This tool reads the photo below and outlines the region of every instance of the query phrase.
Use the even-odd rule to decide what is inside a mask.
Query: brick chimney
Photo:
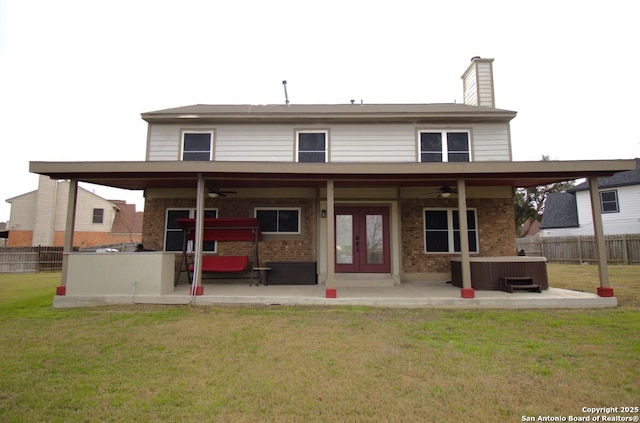
[[[494,59],[486,59],[476,56],[471,59],[471,63],[462,76],[463,82],[463,86],[464,104],[475,106],[485,106],[495,108],[495,102],[492,64]]]

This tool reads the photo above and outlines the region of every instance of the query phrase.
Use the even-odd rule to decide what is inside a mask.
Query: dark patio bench
[[[518,289],[527,290],[531,292],[535,292],[542,293],[541,285],[534,283],[533,277],[525,276],[504,276],[499,278],[499,286],[501,290],[507,292],[512,293]]]

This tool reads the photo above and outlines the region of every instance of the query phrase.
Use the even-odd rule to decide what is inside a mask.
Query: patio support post
[[[72,252],[75,228],[75,221],[77,197],[78,185],[78,181],[74,179],[69,181],[69,190],[67,206],[66,221],[64,242],[63,251],[63,256],[61,276],[61,283],[56,290],[56,295],[66,295],[66,290],[68,267],[68,254]]]
[[[334,181],[330,179],[327,183],[327,216],[326,220],[327,224],[327,269],[326,292],[325,294],[326,298],[336,298],[337,294],[335,286],[335,203],[334,198],[335,194],[334,189]]]
[[[589,184],[593,224],[594,228],[596,254],[598,265],[600,285],[597,289],[597,294],[601,297],[613,297],[614,293],[609,284],[607,256],[600,204],[600,198],[598,186],[597,177],[589,177]]]
[[[460,236],[461,262],[462,283],[461,294],[461,298],[474,298],[475,296],[471,281],[471,275],[469,249],[468,234],[467,209],[466,198],[466,185],[464,179],[457,180],[458,198],[459,232]]]
[[[197,186],[195,228],[196,231],[194,241],[194,263],[193,284],[191,288],[191,295],[203,295],[202,276],[203,241],[204,229],[204,205],[205,185],[202,173],[198,174]]]

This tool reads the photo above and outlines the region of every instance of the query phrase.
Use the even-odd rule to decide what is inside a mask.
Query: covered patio
[[[435,307],[486,307],[497,308],[574,307],[614,307],[617,303],[609,283],[597,183],[597,178],[636,167],[634,160],[603,160],[599,161],[543,162],[488,162],[423,164],[419,163],[340,163],[209,162],[31,162],[29,171],[59,179],[70,179],[72,188],[68,199],[65,251],[61,281],[53,306],[60,307],[116,303],[205,304],[315,304]],[[467,191],[474,188],[506,187],[510,188],[540,185],[585,177],[589,180],[595,231],[600,282],[595,295],[550,288],[541,293],[488,291],[474,290],[472,284],[470,251],[465,237],[460,237],[461,288],[446,283],[418,280],[400,282],[402,263],[400,253],[392,266],[391,275],[398,277],[396,286],[359,288],[336,285],[335,263],[335,221],[336,191],[340,189],[387,188],[399,199],[402,190],[429,187],[436,188],[447,180],[455,186],[460,232],[467,233]],[[101,296],[86,292],[67,295],[67,284],[73,240],[77,185],[79,181],[132,190],[192,190],[196,198],[194,286],[169,287],[167,274],[172,273],[171,260],[163,258],[162,283],[149,288],[153,293],[136,293],[136,282],[119,292]],[[251,287],[243,285],[208,284],[202,278],[202,241],[204,229],[204,203],[208,186],[222,184],[227,187],[251,190],[294,188],[314,188],[318,207],[321,201],[326,221],[321,235],[325,240],[319,249],[326,258],[320,283],[314,286],[269,286]],[[140,274],[139,279],[146,279],[148,275]],[[129,260],[145,260],[136,256]]]

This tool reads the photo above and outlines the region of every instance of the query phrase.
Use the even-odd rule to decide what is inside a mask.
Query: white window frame
[[[295,161],[302,163],[311,163],[309,162],[300,162],[299,158],[300,152],[300,134],[306,134],[321,133],[325,135],[324,163],[329,162],[329,131],[325,129],[302,129],[295,131]],[[316,153],[319,153],[319,151],[312,151]]]
[[[427,254],[460,254],[460,251],[455,251],[454,234],[456,230],[453,227],[453,211],[460,211],[456,208],[436,207],[429,207],[427,208],[423,208],[422,212],[423,222],[423,251]],[[427,232],[426,213],[430,211],[447,211],[447,231],[449,251],[427,251]],[[472,211],[474,214],[474,228],[476,251],[470,250],[470,254],[478,254],[480,251],[479,236],[478,217],[477,208],[467,208],[467,211]],[[467,227],[467,233],[469,230]]]
[[[189,161],[184,159],[185,149],[184,150],[185,138],[185,134],[209,134],[210,136],[209,155],[209,159],[206,161],[210,161],[213,159],[214,141],[214,130],[203,130],[195,129],[193,130],[185,129],[181,131],[180,146],[180,156],[179,154],[180,161]],[[206,160],[197,160],[200,161],[204,161]]]
[[[165,209],[165,215],[163,229],[163,243],[162,250],[166,252],[172,252],[177,253],[183,251],[181,246],[180,250],[166,250],[167,235],[169,231],[173,231],[177,232],[177,229],[168,229],[168,220],[169,212],[174,211],[189,211],[188,218],[195,219],[196,209],[194,208],[177,207],[175,208],[169,208]],[[187,245],[187,252],[193,252],[193,241],[189,241]],[[214,241],[214,246],[213,250],[206,250],[207,253],[217,253],[217,242]],[[210,211],[215,211],[217,217],[219,214],[218,208],[205,208],[205,212]]]
[[[620,212],[619,200],[618,191],[614,189],[615,190],[605,190],[599,191],[600,205],[601,214],[618,213]],[[615,204],[616,208],[615,210],[611,210],[605,211],[604,209],[604,205],[605,201],[603,199],[602,195],[606,193],[614,193],[615,195]],[[606,201],[606,203],[613,203],[613,201]]]
[[[448,156],[449,152],[448,147],[448,133],[466,133],[468,140],[468,150],[465,152],[468,154],[469,158],[468,162],[451,162],[454,163],[465,163],[472,162],[472,153],[471,155],[472,148],[471,131],[467,129],[458,129],[452,128],[444,130],[438,129],[420,129],[418,132],[417,146],[418,154],[418,162],[423,163],[441,163],[448,162]],[[421,135],[424,133],[437,133],[441,134],[442,144],[442,162],[422,162],[422,152],[431,152],[422,150]]]
[[[298,220],[297,224],[298,230],[295,232],[282,232],[278,231],[274,232],[264,231],[261,230],[262,234],[273,235],[278,235],[282,236],[287,235],[301,235],[302,215],[302,207],[287,207],[269,206],[266,207],[254,207],[254,216],[256,219],[259,211],[272,211],[274,210],[278,212],[283,211],[297,211],[298,215]]]

